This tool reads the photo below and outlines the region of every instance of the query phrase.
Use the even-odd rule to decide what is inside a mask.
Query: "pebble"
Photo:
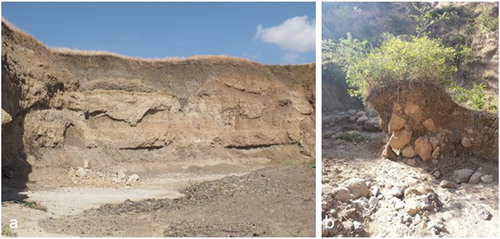
[[[374,208],[378,205],[379,199],[376,197],[372,196],[372,198],[371,196],[368,202],[368,204],[370,208]]]
[[[483,220],[491,220],[492,216],[492,214],[485,210],[481,210],[479,214],[479,218]]]
[[[487,183],[491,183],[493,180],[493,176],[491,175],[483,175],[485,176],[481,176],[480,178],[482,182]]]
[[[84,159],[83,166],[85,169],[89,169],[90,167],[90,163],[88,159]]]
[[[469,169],[461,169],[459,170],[455,170],[453,174],[453,180],[457,183],[467,183],[474,172],[473,170]]]
[[[378,195],[380,190],[378,186],[373,186],[370,190],[371,196],[376,196]]]
[[[126,183],[128,184],[139,181],[140,178],[139,177],[137,174],[133,174],[129,176]]]
[[[443,188],[456,189],[457,187],[458,186],[454,183],[450,181],[446,180],[442,180],[440,183],[440,187]]]
[[[350,199],[351,198],[349,189],[345,187],[337,187],[332,190],[332,194],[333,198],[338,200],[342,202],[348,202]]]
[[[391,189],[390,194],[391,195],[395,197],[400,197],[404,195],[404,190],[405,192],[406,187],[402,186],[395,186]]]
[[[435,178],[437,178],[441,177],[441,172],[439,170],[435,170],[432,174]]]
[[[415,214],[416,214],[420,211],[420,207],[418,202],[417,202],[415,198],[409,198],[411,199],[407,199],[405,203],[405,209],[404,211],[411,216],[415,216]]]
[[[482,175],[480,172],[475,172],[470,178],[468,182],[468,183],[472,184],[476,184],[480,182],[481,181],[480,178]]]
[[[352,199],[356,199],[362,197],[367,197],[369,193],[369,189],[365,181],[365,180],[358,178],[352,178],[342,182],[344,183],[340,186],[343,186],[349,189],[351,196]]]
[[[78,177],[82,178],[86,178],[87,176],[87,172],[84,168],[80,167],[79,166],[75,172],[75,175]]]
[[[353,223],[355,233],[356,232],[362,232],[364,229],[363,224],[361,222],[355,221]]]

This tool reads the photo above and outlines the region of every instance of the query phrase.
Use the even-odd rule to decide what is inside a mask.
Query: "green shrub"
[[[2,224],[2,230],[1,235],[7,237],[17,237],[17,233],[13,232],[9,225],[7,224]]]
[[[343,140],[354,142],[360,142],[366,140],[366,139],[360,132],[356,131],[350,131],[346,132],[345,132],[341,134],[340,134],[339,138]]]
[[[42,211],[47,212],[47,207],[42,205],[41,204],[36,202],[37,201],[27,201],[29,202],[25,202],[21,205],[25,207],[34,209]]]
[[[326,60],[332,59],[332,61],[342,66],[346,74],[347,82],[352,89],[350,91],[351,95],[360,96],[365,96],[371,88],[379,84],[402,80],[411,81],[435,81],[439,83],[445,83],[458,68],[454,65],[456,54],[455,49],[448,47],[444,47],[438,39],[431,39],[426,36],[422,37],[414,37],[410,36],[398,37],[386,34],[385,39],[380,47],[369,50],[366,46],[368,42],[354,39],[348,34],[346,39],[340,39],[338,43],[332,42],[328,42],[331,53]]]

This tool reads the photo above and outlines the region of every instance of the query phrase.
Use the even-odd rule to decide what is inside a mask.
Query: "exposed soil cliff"
[[[315,65],[311,64],[287,66],[263,65],[243,59],[223,56],[201,56],[183,59],[150,60],[129,58],[108,53],[49,49],[32,37],[2,20],[2,166],[6,183],[23,185],[29,178],[41,182],[50,181],[51,174],[39,173],[48,168],[67,168],[81,166],[87,160],[94,170],[102,170],[107,167],[131,163],[140,164],[144,170],[162,171],[161,162],[173,161],[260,158],[275,163],[285,160],[300,161],[312,159],[314,155],[314,113]]]

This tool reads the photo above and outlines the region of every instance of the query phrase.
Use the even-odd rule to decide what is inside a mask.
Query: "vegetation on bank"
[[[497,100],[498,94],[487,82],[497,81],[498,77],[496,72],[487,69],[479,78],[472,69],[478,58],[471,48],[472,37],[477,37],[481,34],[493,32],[498,34],[498,18],[477,10],[483,5],[456,5],[450,4],[436,9],[431,3],[406,3],[406,15],[397,16],[393,14],[387,17],[391,24],[397,23],[402,25],[396,33],[364,31],[357,31],[358,38],[354,37],[347,31],[345,38],[341,37],[337,39],[323,39],[323,75],[334,75],[333,79],[346,81],[350,87],[349,93],[362,99],[367,95],[370,90],[388,82],[401,81],[431,81],[443,86],[458,103],[472,109],[498,112]],[[493,95],[486,93],[494,91]]]

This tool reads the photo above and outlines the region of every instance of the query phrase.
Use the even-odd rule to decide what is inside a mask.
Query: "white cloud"
[[[285,53],[283,57],[283,59],[289,63],[293,63],[297,62],[300,58],[301,59],[300,55],[295,53]]]
[[[297,16],[286,20],[280,25],[267,28],[263,28],[261,24],[257,26],[257,31],[254,37],[265,42],[277,44],[277,45],[286,50],[294,52],[307,52],[315,49],[315,24],[314,20],[309,21],[307,16]]]

